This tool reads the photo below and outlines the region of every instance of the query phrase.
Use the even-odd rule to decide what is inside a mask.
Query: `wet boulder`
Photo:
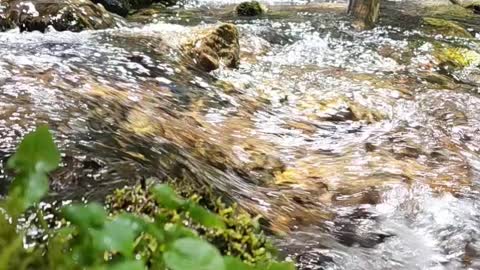
[[[6,12],[8,8],[8,7],[7,3],[0,3],[0,31],[5,31],[13,27],[11,22],[8,17],[7,19],[7,14]]]
[[[238,5],[235,9],[237,15],[240,16],[258,16],[264,14],[266,10],[258,1],[251,1],[247,2],[243,2]]]
[[[178,0],[93,0],[93,2],[98,3],[104,6],[106,10],[124,17],[128,15],[130,11],[138,9],[145,8],[153,4],[161,4],[165,6],[171,6],[176,4]]]
[[[131,8],[131,6],[129,0],[93,0],[94,3],[97,3],[103,5],[105,9],[113,13],[117,14],[121,16],[126,16],[128,15]]]
[[[471,10],[476,14],[480,14],[480,3],[476,4],[473,4],[466,7],[466,8]]]
[[[13,26],[10,21],[4,18],[0,17],[0,32],[2,32],[12,28]]]
[[[50,26],[59,31],[69,31],[78,32],[87,29],[103,29],[112,27],[116,25],[114,17],[110,14],[101,6],[86,0],[50,0],[20,1],[17,0],[10,3],[5,13],[5,17],[8,22],[19,27],[21,31],[39,31],[43,32]]]
[[[195,34],[193,40],[185,43],[182,47],[189,59],[193,60],[194,64],[201,69],[208,72],[217,69],[222,65],[230,68],[234,68],[238,66],[239,62],[240,49],[239,48],[239,32],[235,25],[231,24],[222,24],[215,27],[202,30]]]

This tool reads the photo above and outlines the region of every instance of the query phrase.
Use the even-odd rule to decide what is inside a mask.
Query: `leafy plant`
[[[227,226],[225,219],[198,205],[194,200],[181,198],[167,184],[158,184],[151,187],[150,191],[157,205],[172,212],[184,213],[179,219],[173,219],[161,211],[155,212],[150,216],[122,211],[117,211],[113,214],[109,214],[102,205],[94,203],[85,203],[69,205],[60,209],[60,216],[64,218],[64,226],[55,229],[44,226],[44,233],[48,241],[43,244],[38,244],[29,249],[23,246],[25,232],[17,229],[17,219],[27,211],[34,208],[48,192],[48,173],[56,169],[60,161],[60,155],[47,128],[43,126],[26,136],[7,164],[16,174],[7,197],[2,202],[2,209],[0,219],[0,270],[13,269],[63,269],[128,270],[152,269],[189,270],[285,270],[294,269],[292,264],[265,260],[258,264],[246,263],[237,257],[223,256],[217,248],[203,238],[193,229],[187,226],[189,222],[194,222],[206,230],[225,230]],[[149,249],[150,254],[148,258],[142,255],[139,250]]]
[[[260,228],[257,218],[253,218],[248,214],[237,207],[233,204],[227,206],[221,199],[212,194],[196,189],[195,191],[189,190],[188,183],[182,183],[176,182],[175,184],[182,192],[183,196],[187,197],[189,201],[196,202],[191,204],[196,205],[200,204],[207,207],[222,221],[225,226],[214,226],[206,227],[189,216],[196,215],[202,216],[196,208],[206,211],[203,207],[193,207],[191,212],[186,211],[189,207],[181,207],[178,209],[168,209],[157,202],[151,192],[139,185],[126,187],[120,189],[116,189],[111,195],[107,196],[106,205],[111,213],[120,213],[124,211],[149,218],[154,218],[160,215],[165,222],[174,224],[181,223],[189,228],[194,230],[201,238],[206,240],[216,246],[223,255],[237,257],[243,261],[253,265],[270,260],[275,257],[275,250],[273,249]],[[142,253],[147,260],[151,255],[148,246],[152,246],[152,242],[148,244],[144,243],[139,245],[138,252]],[[183,205],[188,205],[185,201]],[[149,237],[147,241],[152,241]]]
[[[16,153],[8,160],[6,167],[15,171],[16,176],[11,186],[7,202],[9,214],[11,214],[15,217],[24,212],[29,207],[37,203],[45,196],[48,191],[48,173],[52,171],[58,167],[60,160],[60,155],[46,126],[41,126],[34,132],[27,134],[19,146]]]

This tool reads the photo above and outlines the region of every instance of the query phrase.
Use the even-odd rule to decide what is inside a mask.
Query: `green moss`
[[[108,196],[105,204],[111,213],[118,213],[122,211],[143,215],[152,218],[159,215],[170,221],[173,224],[179,222],[186,224],[190,228],[195,230],[201,237],[214,245],[225,255],[229,255],[241,258],[245,262],[253,264],[270,261],[274,257],[272,249],[267,240],[265,235],[260,230],[257,220],[241,210],[235,205],[227,206],[219,199],[214,200],[208,195],[201,197],[193,193],[188,187],[183,189],[184,193],[190,194],[190,199],[208,208],[213,212],[219,215],[226,225],[226,229],[207,229],[192,221],[185,212],[180,212],[166,209],[161,207],[156,203],[151,194],[145,191],[142,187],[137,185],[132,187],[127,187],[115,190],[112,195]],[[152,238],[146,238],[138,241],[137,252],[143,255],[147,262],[154,252],[153,252],[156,245]]]
[[[450,36],[468,38],[474,37],[466,30],[463,27],[456,23],[448,20],[429,17],[423,19],[425,29],[428,33],[433,34],[440,34],[446,36]]]
[[[441,65],[448,66],[454,69],[463,68],[474,65],[480,64],[480,54],[472,50],[465,48],[454,47],[437,45],[435,45],[433,55]]]
[[[255,1],[251,1],[249,2],[245,2],[241,3],[236,7],[236,11],[237,15],[242,16],[256,16],[264,14],[265,10],[259,2]]]
[[[438,17],[451,19],[456,18],[466,18],[473,17],[474,15],[473,11],[469,9],[463,7],[459,5],[435,5],[426,8],[423,13],[427,16],[428,16]]]

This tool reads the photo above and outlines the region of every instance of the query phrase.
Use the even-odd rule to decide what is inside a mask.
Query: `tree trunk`
[[[364,30],[373,28],[378,20],[379,14],[380,4],[380,0],[350,0],[349,5],[349,11],[348,9],[349,14],[353,16],[354,18],[353,26],[358,30]]]

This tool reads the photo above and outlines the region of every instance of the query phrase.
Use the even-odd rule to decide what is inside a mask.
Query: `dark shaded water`
[[[235,70],[223,69],[207,74],[188,67],[178,47],[189,35],[220,20],[232,20],[222,6],[230,1],[197,1],[186,11],[162,13],[149,24],[130,24],[124,28],[104,31],[31,33],[8,32],[0,34],[0,157],[5,162],[23,135],[40,123],[49,123],[63,152],[63,168],[52,177],[55,195],[63,198],[98,197],[115,187],[138,181],[142,177],[180,177],[213,187],[253,212],[264,215],[273,231],[286,233],[277,243],[305,269],[479,269],[480,265],[478,183],[480,168],[480,98],[478,94],[478,68],[473,66],[445,75],[432,56],[434,38],[399,22],[397,13],[385,16],[384,24],[372,31],[361,33],[353,32],[343,12],[344,5],[304,6],[302,1],[295,1],[296,7],[273,1],[271,16],[249,20],[234,20],[241,33],[241,67]],[[478,40],[436,38],[438,40],[480,52]]]

